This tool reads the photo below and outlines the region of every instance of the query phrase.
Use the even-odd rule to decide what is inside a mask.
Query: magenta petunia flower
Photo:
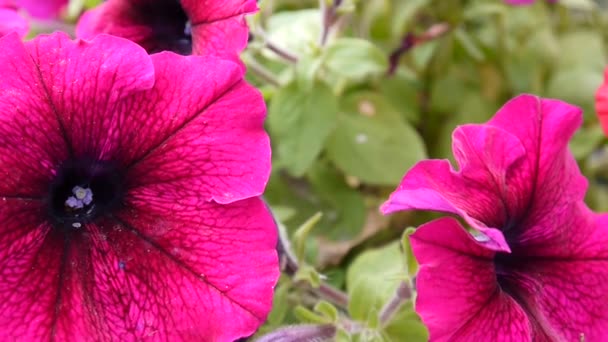
[[[40,19],[51,19],[59,17],[63,11],[65,11],[68,5],[69,0],[16,0],[19,6],[23,8],[33,17]]]
[[[0,0],[0,37],[1,37],[11,32],[17,32],[21,37],[25,36],[29,28],[27,21],[17,12],[17,7],[13,0]]]
[[[415,307],[428,327],[432,341],[578,341],[583,334],[586,341],[601,341],[608,335],[608,216],[592,213],[583,202],[587,184],[567,146],[568,141],[583,119],[580,110],[563,102],[523,95],[510,101],[486,124],[460,126],[454,133],[453,151],[460,170],[453,170],[447,160],[430,160],[421,162],[406,174],[401,184],[382,208],[384,213],[414,209],[435,210],[459,215],[477,234],[471,235],[453,218],[438,219],[420,227],[411,238],[413,250],[421,266],[417,279],[418,296]]]
[[[211,55],[238,60],[238,54],[247,45],[248,29],[244,19],[244,14],[257,11],[256,0],[212,0],[208,1],[190,0],[109,0],[97,8],[86,13],[77,25],[77,35],[82,38],[89,38],[99,33],[107,33],[129,39],[141,45],[150,53],[168,50],[182,54]]]
[[[209,58],[179,56],[168,52],[148,56],[142,48],[122,38],[100,35],[90,42],[69,40],[65,34],[58,33],[23,43],[13,33],[0,40],[0,198],[0,340],[112,341],[159,340],[229,341],[252,334],[268,315],[278,272],[275,225],[271,216],[260,198],[269,174],[270,143],[263,129],[265,109],[261,94],[243,81],[243,70],[234,62]]]

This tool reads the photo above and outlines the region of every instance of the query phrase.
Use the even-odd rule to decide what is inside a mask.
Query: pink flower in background
[[[562,102],[524,95],[511,100],[486,124],[460,126],[454,133],[453,151],[460,170],[454,170],[446,160],[430,160],[421,162],[406,174],[402,182],[382,208],[384,213],[414,209],[435,210],[459,215],[477,234],[470,235],[454,218],[442,218],[421,226],[411,238],[413,250],[421,266],[417,279],[418,294],[416,308],[430,331],[431,341],[577,341],[583,333],[586,341],[599,341],[608,336],[608,216],[592,213],[583,202],[587,184],[567,146],[568,140],[582,121],[580,109]]]
[[[606,135],[608,135],[608,67],[604,72],[604,81],[601,86],[597,90],[595,96],[596,113],[597,113],[599,121]]]
[[[236,59],[246,45],[248,38],[248,28],[244,19],[244,14],[257,11],[256,0],[212,0],[208,1],[190,0],[109,0],[97,8],[86,13],[78,23],[77,34],[81,38],[89,38],[99,33],[107,33],[129,39],[141,45],[150,53],[168,50],[187,55],[192,53],[198,55],[204,54]]]
[[[197,57],[182,57],[168,52],[148,56],[142,48],[121,38],[101,35],[90,42],[70,40],[62,33],[39,37],[24,44],[13,34],[0,38],[0,174],[0,219],[0,340],[110,341],[163,340],[230,341],[254,333],[270,311],[274,286],[279,274],[276,250],[276,232],[273,220],[260,198],[270,171],[269,140],[263,128],[265,108],[261,95],[243,81],[243,70],[234,62]]]
[[[51,19],[59,17],[64,10],[66,10],[69,0],[16,0],[19,7],[24,8],[32,17],[40,19]]]
[[[0,0],[0,37],[1,37],[11,32],[17,32],[21,37],[25,36],[28,30],[28,24],[26,20],[17,12],[17,7],[13,0]]]

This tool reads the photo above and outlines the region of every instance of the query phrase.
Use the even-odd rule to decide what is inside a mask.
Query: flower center
[[[82,159],[68,161],[61,165],[50,187],[49,198],[49,212],[53,223],[57,226],[73,230],[80,228],[83,224],[93,222],[96,218],[109,214],[121,204],[123,195],[123,178],[113,164],[105,161],[96,161],[88,159]]]
[[[145,17],[144,20],[153,30],[156,42],[153,45],[151,53],[166,50],[172,51],[184,55],[190,55],[192,52],[192,28],[191,23],[180,2],[175,0],[163,0],[165,1],[145,2],[137,13],[143,13]]]

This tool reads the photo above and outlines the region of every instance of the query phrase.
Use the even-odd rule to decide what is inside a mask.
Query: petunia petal
[[[197,38],[193,40],[193,54],[198,55],[208,55],[228,58],[236,62],[239,62],[239,52],[243,50],[247,45],[249,34],[249,29],[243,16],[239,16],[216,21],[210,24],[202,23],[192,27],[192,35]]]
[[[468,223],[488,236],[496,250],[510,251],[500,230],[512,212],[511,203],[505,199],[509,186],[509,178],[512,168],[524,155],[524,151],[519,140],[502,129],[480,125],[468,125],[457,128],[454,134],[453,146],[455,157],[460,167],[459,171],[452,170],[448,161],[434,160],[420,162],[407,173],[397,189],[382,207],[384,214],[400,210],[420,209],[435,210],[457,214],[466,219]]]
[[[161,193],[170,192],[176,199],[209,200],[225,203],[262,194],[270,171],[270,144],[263,127],[266,110],[260,93],[240,79],[241,69],[234,63],[197,57],[171,58],[171,53],[153,55],[157,74],[157,82],[151,93],[143,94],[142,98],[134,97],[128,108],[123,109],[124,113],[143,112],[147,115],[125,116],[120,145],[129,149],[121,152],[133,166],[129,174],[132,187],[145,186],[149,193]],[[133,119],[142,117],[148,121],[144,124]],[[203,88],[198,84],[209,84]]]
[[[43,0],[45,1],[37,0],[16,0],[17,4],[21,7],[25,8],[31,16],[41,19],[51,19],[59,17],[62,11],[66,9],[68,5],[68,0]]]
[[[257,11],[258,8],[256,0],[212,0],[204,2],[197,0],[180,0],[182,6],[188,14],[193,26],[202,23],[210,23],[237,16]]]
[[[244,18],[244,14],[251,13],[257,11],[257,5],[255,0],[243,0],[231,1],[221,0],[211,1],[204,4],[196,0],[182,0],[182,5],[188,14],[192,23],[193,53],[199,55],[210,55],[229,58],[238,62],[238,53],[244,49],[247,43],[249,34],[249,30]]]
[[[92,9],[87,11],[80,17],[76,27],[76,34],[78,38],[85,39],[93,39],[96,35],[104,33],[130,40],[138,44],[150,52],[157,49],[158,45],[155,41],[155,36],[153,27],[147,25],[138,17],[142,14],[137,12],[137,7],[133,6],[133,2],[121,0],[107,1]]]
[[[568,141],[582,123],[582,113],[579,108],[558,100],[544,99],[529,95],[521,95],[511,100],[501,108],[487,124],[507,131],[517,137],[521,142],[525,151],[526,161],[521,170],[514,175],[520,183],[516,188],[522,192],[526,192],[531,201],[536,201],[549,191],[543,185],[547,182],[555,179],[564,180],[564,175],[559,173],[561,167],[565,161],[565,156],[572,155],[567,151]],[[583,198],[586,190],[586,182],[580,174],[573,185],[577,191],[572,195],[577,195],[579,200]],[[521,197],[522,193],[515,195]]]
[[[143,90],[150,89],[154,83],[154,70],[151,60],[142,48],[124,39],[105,35],[97,36],[92,42],[80,41],[70,41],[65,34],[54,34],[26,43],[32,58],[36,64],[40,87],[46,92],[49,110],[44,114],[59,121],[60,129],[72,158],[87,157],[95,159],[105,159],[104,153],[108,148],[108,135],[117,134],[119,117],[120,112],[118,106],[123,99]]]
[[[549,256],[567,252],[567,248],[555,248],[550,252],[550,246],[567,246],[570,240],[580,241],[585,239],[593,225],[589,226],[588,222],[594,218],[583,202],[587,186],[587,181],[580,171],[574,158],[568,149],[568,141],[582,122],[582,114],[579,108],[557,100],[541,99],[533,96],[523,95],[512,100],[500,110],[487,124],[508,130],[522,142],[526,157],[511,175],[512,180],[507,197],[508,203],[518,203],[519,209],[517,214],[513,215],[504,232],[506,236],[511,236],[511,247],[518,250],[521,245],[527,251],[521,253]],[[533,246],[543,246],[551,254],[543,254],[540,250],[535,252]],[[582,237],[575,237],[579,231]],[[519,121],[523,124],[512,124]]]
[[[0,300],[0,339],[4,341],[12,341],[23,340],[27,341],[44,340],[50,340],[52,332],[51,327],[55,319],[56,301],[59,285],[59,277],[64,247],[64,242],[51,233],[51,227],[45,224],[43,215],[45,208],[42,202],[37,200],[29,201],[13,199],[4,201],[0,207],[0,219],[3,223],[0,227]]]
[[[80,275],[84,298],[69,301],[71,308],[81,300],[85,317],[74,319],[86,320],[98,333],[99,339],[134,340],[150,337],[156,340],[183,340],[228,341],[251,335],[265,319],[271,306],[273,288],[279,275],[276,251],[276,229],[272,218],[260,199],[250,199],[228,205],[206,204],[194,207],[177,206],[165,199],[131,198],[132,209],[127,209],[97,226],[91,224],[89,244],[94,244],[88,255],[86,250],[72,259],[77,263],[79,258],[91,267],[90,272]]]
[[[536,329],[550,336],[558,337],[553,340],[573,341],[580,340],[583,334],[586,341],[602,341],[608,334],[608,257],[594,259],[532,259],[519,263],[519,267],[512,271],[510,284],[512,288],[516,290],[521,300],[526,303],[529,316],[539,322]]]
[[[430,331],[430,341],[530,341],[532,336],[530,323],[521,307],[498,287],[493,262],[494,252],[475,240],[453,218],[442,218],[421,226],[411,237],[413,251],[420,265],[420,269],[416,279],[418,294],[415,308]]]
[[[17,32],[21,37],[25,36],[29,28],[28,22],[17,12],[17,8],[14,6],[12,1],[0,1],[0,37],[1,37],[11,32]]]
[[[0,73],[2,77],[0,84],[0,173],[4,179],[0,183],[0,196],[43,197],[48,190],[48,184],[54,172],[54,166],[67,158],[67,148],[60,129],[58,121],[45,88],[41,84],[38,68],[16,34],[11,34],[0,39]]]

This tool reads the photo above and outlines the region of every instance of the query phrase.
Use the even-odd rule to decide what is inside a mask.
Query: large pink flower
[[[406,174],[401,184],[381,209],[386,213],[414,209],[435,210],[459,215],[476,233],[474,238],[453,218],[439,219],[422,226],[412,237],[413,250],[421,265],[417,281],[418,295],[416,308],[429,329],[433,341],[577,341],[583,333],[587,341],[600,341],[608,337],[608,215],[596,215],[586,207],[583,200],[587,185],[567,147],[568,140],[582,121],[580,109],[562,102],[523,95],[510,101],[486,124],[461,126],[454,133],[454,155],[460,168],[455,171],[446,160],[430,160],[421,162]]]
[[[28,24],[26,20],[17,12],[17,7],[13,0],[0,0],[0,37],[1,37],[11,32],[17,32],[21,37],[25,36],[28,30]]]
[[[257,11],[256,0],[211,0],[207,1],[193,0],[109,0],[97,8],[86,13],[79,22],[77,29],[77,35],[82,38],[89,38],[99,33],[107,33],[129,39],[141,45],[150,53],[167,50],[186,55],[193,53],[199,55],[204,54],[236,59],[247,43],[248,35],[248,28],[244,20],[244,14]]]
[[[197,57],[181,57],[169,52],[148,56],[142,48],[124,39],[101,35],[90,41],[71,41],[62,33],[37,38],[24,44],[13,34],[0,38],[0,199],[0,340],[110,341],[159,340],[230,341],[253,333],[270,311],[273,288],[278,276],[275,227],[271,216],[259,198],[269,175],[269,141],[262,127],[266,109],[259,93],[243,81],[242,69],[234,62]]]

